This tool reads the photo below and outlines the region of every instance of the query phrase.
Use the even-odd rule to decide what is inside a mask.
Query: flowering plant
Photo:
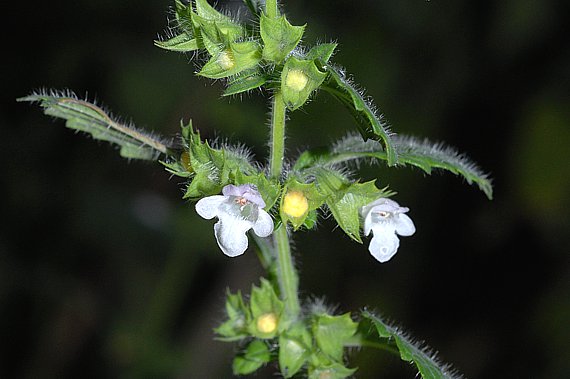
[[[357,371],[347,362],[346,348],[356,346],[374,346],[399,352],[402,359],[414,363],[424,378],[446,378],[458,376],[400,330],[370,311],[336,314],[323,306],[300,299],[298,277],[292,257],[290,243],[294,233],[315,230],[318,217],[326,210],[350,239],[363,244],[362,236],[372,235],[368,249],[376,261],[386,262],[396,254],[400,243],[398,236],[412,236],[416,226],[407,214],[409,210],[390,198],[395,194],[386,187],[379,188],[374,181],[362,182],[351,164],[355,162],[386,163],[388,167],[415,166],[429,174],[434,169],[447,170],[478,186],[488,197],[492,198],[492,187],[487,175],[463,155],[445,146],[394,134],[369,98],[362,93],[341,67],[331,62],[336,43],[323,43],[307,48],[301,42],[306,27],[292,25],[275,0],[243,0],[250,17],[249,23],[218,11],[205,0],[195,0],[188,4],[175,0],[174,27],[155,45],[166,50],[192,54],[198,62],[206,58],[196,74],[225,82],[224,96],[234,96],[258,89],[271,98],[270,153],[268,165],[254,161],[249,150],[243,146],[217,145],[204,140],[190,122],[182,123],[180,137],[174,141],[168,141],[119,122],[98,106],[67,92],[37,92],[20,100],[40,103],[46,114],[66,120],[67,127],[117,145],[124,158],[159,161],[170,174],[185,179],[184,199],[195,201],[196,212],[205,219],[215,219],[214,236],[221,251],[229,257],[239,256],[248,249],[250,236],[258,249],[261,263],[268,273],[246,298],[240,293],[228,293],[226,300],[226,319],[216,330],[218,339],[237,342],[242,349],[232,362],[235,375],[252,373],[273,361],[284,378],[302,375],[312,378],[345,378]],[[319,96],[324,91],[345,106],[354,118],[358,133],[350,132],[330,147],[303,151],[296,159],[285,156],[285,127],[287,116]]]

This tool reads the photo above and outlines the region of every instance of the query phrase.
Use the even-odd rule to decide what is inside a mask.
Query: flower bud
[[[299,92],[303,90],[306,86],[308,82],[309,78],[304,72],[300,70],[294,69],[295,70],[290,70],[287,74],[285,81],[285,85],[295,91]]]
[[[285,214],[290,217],[295,218],[299,218],[303,216],[307,213],[309,206],[307,197],[301,192],[297,191],[290,191],[285,194],[283,201],[282,209]]]
[[[262,315],[257,319],[256,327],[257,326],[258,331],[265,334],[273,333],[276,330],[278,321],[277,316],[273,313],[267,313]]]

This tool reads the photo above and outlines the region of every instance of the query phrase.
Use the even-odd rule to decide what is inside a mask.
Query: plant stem
[[[270,160],[270,175],[274,178],[278,179],[281,175],[284,156],[285,132],[285,121],[286,111],[281,92],[276,92],[273,98],[271,122]]]
[[[285,309],[289,316],[293,318],[299,315],[300,311],[300,305],[298,297],[298,276],[293,264],[289,240],[286,225],[282,224],[274,233],[274,235],[278,256],[277,276],[281,292],[281,297],[285,304]]]
[[[298,295],[298,276],[293,264],[286,224],[282,224],[274,233],[274,244],[277,251],[277,276],[281,293],[282,300],[284,301],[287,314],[292,318],[298,317],[300,310],[300,305]],[[276,92],[273,98],[271,123],[270,164],[270,175],[274,178],[279,178],[281,175],[284,156],[285,124],[286,108],[280,92]]]

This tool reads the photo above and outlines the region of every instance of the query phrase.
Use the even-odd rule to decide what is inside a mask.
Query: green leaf
[[[120,156],[131,159],[156,160],[161,154],[168,155],[173,154],[165,143],[157,138],[135,128],[131,125],[125,125],[113,120],[111,116],[99,107],[89,102],[78,99],[76,95],[70,92],[65,93],[53,91],[49,93],[45,92],[37,93],[18,99],[18,101],[37,102],[44,108],[44,114],[66,120],[66,127],[89,134],[93,139],[109,142],[116,145],[120,148]]]
[[[281,325],[282,327],[280,318],[282,317],[284,306],[283,302],[279,299],[273,287],[270,282],[262,278],[261,281],[261,287],[253,286],[251,294],[250,307],[252,318],[248,329],[251,335],[266,339],[275,337]]]
[[[316,368],[310,368],[308,379],[320,379],[324,378],[331,379],[344,379],[349,377],[353,375],[356,371],[356,369],[350,369],[339,363],[333,363],[326,366],[320,366]]]
[[[306,55],[306,59],[313,60],[319,60],[323,63],[327,63],[333,55],[335,48],[336,50],[337,44],[335,43],[323,43],[325,44],[320,44],[313,47],[311,49]]]
[[[180,52],[187,52],[196,50],[200,49],[199,48],[197,39],[193,38],[186,33],[183,33],[164,41],[156,40],[154,42],[155,45],[166,50]]]
[[[302,323],[297,323],[292,326],[284,333],[279,336],[279,365],[281,373],[286,378],[291,378],[300,370],[307,360],[311,353],[312,349],[312,341],[311,336],[305,327]]]
[[[205,18],[196,13],[190,11],[191,20],[194,31],[194,35],[199,36],[198,41],[198,45],[205,48],[211,56],[215,56],[225,49],[226,51],[231,43],[242,39],[245,34],[245,29],[239,24],[232,21],[228,18]]]
[[[486,195],[489,199],[493,199],[493,190],[491,181],[488,175],[482,171],[479,167],[463,154],[459,153],[453,148],[444,145],[440,143],[433,143],[427,140],[421,141],[411,137],[397,136],[394,140],[396,149],[399,156],[398,163],[413,165],[421,169],[430,174],[433,168],[444,169],[454,174],[463,176],[469,184],[475,183]]]
[[[212,148],[207,141],[202,141],[198,132],[193,130],[190,125],[182,127],[182,134],[185,142],[188,146],[188,158],[189,162],[183,165],[192,168],[192,179],[187,189],[183,198],[188,199],[195,199],[220,193],[223,187],[229,184],[234,184],[239,175],[243,175],[255,177],[257,181],[252,184],[260,183],[264,184],[262,179],[258,178],[259,172],[250,162],[250,154],[248,150],[241,146],[233,147],[235,146],[225,145],[220,148]],[[264,188],[268,195],[261,194],[264,196],[278,196],[273,193],[274,189],[268,184],[266,184],[268,188]]]
[[[253,340],[248,346],[244,354],[236,357],[233,362],[232,368],[234,375],[246,375],[254,372],[265,364],[271,361],[271,354],[266,344],[259,340]]]
[[[194,175],[194,171],[191,166],[190,163],[189,153],[185,150],[175,161],[174,157],[169,157],[170,159],[166,161],[160,161],[167,171],[174,175],[185,178],[189,178]]]
[[[242,339],[248,336],[247,325],[251,320],[251,315],[248,308],[245,305],[241,293],[232,294],[228,292],[226,300],[226,312],[228,319],[213,331],[219,335],[218,339],[225,341],[233,341]]]
[[[252,73],[246,75],[242,75],[238,76],[234,79],[228,83],[228,85],[223,94],[223,96],[228,96],[237,94],[249,91],[260,87],[267,82],[267,78],[261,74],[257,71],[253,71]]]
[[[273,287],[269,281],[261,277],[261,287],[253,286],[251,294],[250,306],[253,318],[264,314],[271,313],[280,314],[283,308],[283,303],[278,297]]]
[[[234,75],[257,66],[261,59],[261,55],[258,44],[253,41],[247,41],[245,42],[230,42],[229,48],[221,51],[210,59],[202,68],[198,75],[214,79],[219,79]]]
[[[313,320],[313,334],[319,348],[334,361],[338,362],[342,362],[345,342],[355,335],[359,324],[352,320],[349,313],[338,316],[323,314],[315,316]]]
[[[318,88],[326,78],[327,74],[320,71],[312,60],[302,60],[294,57],[290,57],[285,64],[281,76],[281,88],[284,102],[290,110],[295,110],[302,106],[308,99],[312,92]]]
[[[175,0],[175,15],[176,25],[180,31],[188,34],[189,36],[196,35],[197,30],[192,21],[192,7],[190,2],[188,5],[179,0]]]
[[[292,26],[287,20],[284,15],[277,18],[269,17],[261,13],[260,22],[260,31],[261,37],[264,43],[263,52],[263,59],[271,62],[278,63],[282,62],[287,56],[299,43],[304,33],[305,26]]]
[[[202,141],[198,132],[191,131],[188,141],[189,163],[195,173],[187,189],[183,198],[195,199],[220,193],[223,186],[229,183],[224,174],[225,158],[224,151],[210,147],[208,143]]]
[[[443,364],[435,357],[435,353],[423,345],[415,341],[399,328],[387,324],[382,319],[368,311],[364,311],[362,314],[363,317],[371,321],[375,327],[379,337],[386,338],[395,341],[400,353],[401,359],[408,362],[415,364],[423,379],[453,379],[462,377],[448,365]]]
[[[346,106],[356,120],[360,132],[365,139],[371,138],[383,142],[387,155],[387,161],[389,166],[394,166],[397,162],[397,153],[394,149],[390,131],[386,122],[382,116],[378,116],[376,111],[370,100],[366,100],[363,96],[345,76],[341,70],[331,65],[327,65],[326,69],[330,76],[331,80],[321,87]]]
[[[219,12],[215,9],[205,0],[195,0],[196,11],[198,15],[202,17],[207,20],[215,21],[219,21],[232,22],[231,18]]]
[[[490,200],[493,196],[493,189],[488,174],[484,173],[478,166],[465,155],[457,152],[457,150],[441,143],[433,143],[426,139],[420,140],[405,136],[394,136],[392,141],[398,157],[397,165],[410,165],[418,167],[428,174],[434,169],[442,169],[463,177],[470,184],[476,184],[486,195]],[[316,164],[332,166],[351,161],[369,161],[370,158],[387,161],[386,153],[380,144],[375,141],[364,142],[357,136],[349,135],[334,145],[332,149],[328,151],[322,149],[304,152],[299,158],[295,165],[295,169],[299,170]]]
[[[326,197],[325,201],[337,223],[348,236],[357,242],[362,243],[360,232],[360,211],[362,207],[375,200],[381,197],[388,197],[393,194],[385,189],[378,189],[375,185],[375,181],[371,181],[363,183],[353,182],[349,181],[337,171],[320,167],[315,167],[306,170],[314,176],[320,191]]]

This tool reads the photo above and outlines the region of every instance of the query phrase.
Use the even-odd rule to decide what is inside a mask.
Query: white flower
[[[386,262],[396,253],[399,246],[399,239],[397,235],[404,236],[412,236],[415,232],[415,227],[411,219],[405,213],[410,210],[406,207],[400,207],[398,203],[392,200],[385,198],[380,198],[362,208],[361,213],[364,219],[364,232],[367,237],[373,231],[373,237],[370,243],[369,248],[370,253],[380,262]]]
[[[202,218],[209,219],[216,217],[220,220],[214,226],[214,233],[219,246],[225,255],[233,257],[243,254],[248,246],[247,231],[253,228],[254,233],[261,237],[268,237],[273,231],[273,222],[270,215],[263,209],[266,205],[256,187],[250,184],[240,185],[241,186],[227,185],[222,190],[223,195],[216,195],[203,198],[196,203],[196,211]]]

